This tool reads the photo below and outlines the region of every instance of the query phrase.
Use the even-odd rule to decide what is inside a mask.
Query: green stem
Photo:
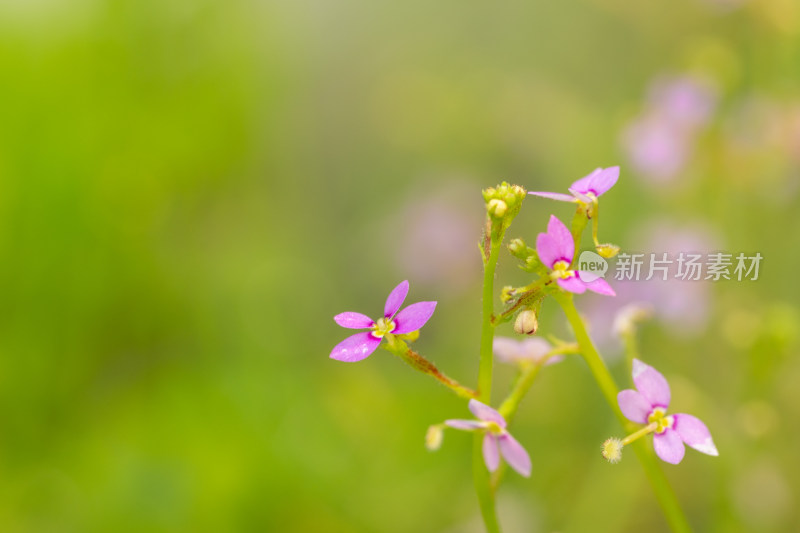
[[[589,337],[583,322],[574,305],[571,294],[556,293],[555,298],[562,308],[574,332],[584,358],[610,407],[626,431],[630,434],[636,427],[624,417],[617,404],[617,387],[603,360],[600,356]],[[671,487],[663,471],[658,464],[652,450],[641,440],[633,444],[634,450],[642,466],[671,529],[677,533],[689,533],[691,529],[674,492]]]
[[[638,359],[639,355],[638,344],[635,330],[631,328],[622,334],[625,347],[626,361],[626,367],[629,373],[632,372],[633,359]]]
[[[407,344],[396,336],[390,334],[386,336],[387,342],[382,347],[400,358],[413,368],[432,377],[461,397],[468,399],[479,397],[477,392],[462,385],[457,381],[443,374],[434,364],[418,353],[408,347]]]
[[[506,419],[507,423],[510,423],[517,409],[520,402],[535,380],[543,364],[538,362],[530,365],[522,372],[516,381],[514,387],[509,395],[501,405],[498,410],[502,416]]]
[[[561,354],[579,353],[578,345],[565,343],[550,350],[541,360],[531,363],[523,369],[515,382],[512,390],[501,405],[498,410],[503,416],[509,424],[513,418],[520,403],[534,382],[541,368],[546,364],[547,360],[556,355]]]
[[[497,242],[492,242],[489,256],[484,266],[484,271],[482,297],[482,319],[480,349],[480,357],[478,383],[479,399],[488,405],[491,400],[491,394],[493,367],[493,351],[492,347],[495,327],[492,320],[493,312],[493,288],[495,272],[502,239]]]
[[[500,533],[501,531],[496,512],[494,492],[492,486],[490,474],[485,464],[482,450],[482,446],[484,434],[481,432],[476,432],[474,436],[472,461],[474,486],[477,494],[482,515],[487,533]]]
[[[490,405],[493,367],[493,340],[495,328],[493,321],[493,289],[495,272],[502,240],[502,233],[496,239],[492,237],[488,257],[485,256],[482,298],[482,319],[478,384],[479,400]],[[489,473],[484,462],[482,450],[483,434],[475,434],[473,446],[473,479],[486,529],[490,533],[499,533],[500,529],[495,508],[495,500]]]

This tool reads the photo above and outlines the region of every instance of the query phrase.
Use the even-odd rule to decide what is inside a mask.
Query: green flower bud
[[[502,218],[508,210],[508,205],[503,200],[495,199],[491,199],[487,205],[487,209],[490,215],[497,218]]]
[[[515,238],[509,243],[508,248],[511,254],[517,257],[522,258],[527,257],[527,247],[524,241],[520,238]]]

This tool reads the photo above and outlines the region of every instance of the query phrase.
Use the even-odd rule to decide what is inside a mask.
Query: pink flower
[[[598,168],[588,175],[574,182],[569,188],[570,195],[561,193],[545,192],[528,192],[530,194],[555,200],[569,202],[581,202],[585,204],[591,204],[596,202],[597,198],[609,190],[617,182],[619,175],[619,166],[604,168]]]
[[[648,100],[642,112],[624,130],[621,141],[631,163],[636,171],[653,183],[667,183],[678,177],[692,157],[698,136],[707,127],[717,106],[718,95],[713,83],[705,78],[685,75],[659,77],[650,86]]]
[[[527,364],[529,363],[550,365],[558,362],[564,359],[563,355],[559,355],[548,357],[553,348],[550,343],[540,337],[536,337],[519,340],[507,337],[503,337],[497,336],[493,342],[493,350],[496,357],[500,360],[507,363]]]
[[[570,232],[562,222],[552,214],[548,226],[547,233],[541,233],[537,236],[536,249],[540,260],[551,272],[551,276],[562,289],[570,292],[579,294],[589,290],[601,294],[615,296],[614,291],[604,279],[598,278],[586,283],[579,277],[580,271],[569,270],[574,255],[575,247],[573,238]]]
[[[469,402],[469,408],[479,421],[469,420],[452,419],[444,421],[446,425],[453,428],[468,431],[481,431],[485,432],[483,443],[483,453],[485,462],[489,471],[493,472],[498,468],[501,455],[512,468],[525,477],[529,477],[531,472],[531,461],[527,452],[509,433],[506,429],[506,422],[503,416],[494,409],[472,398]]]
[[[647,424],[654,434],[653,444],[656,454],[664,461],[673,464],[680,464],[685,452],[684,444],[708,455],[719,456],[707,426],[696,417],[686,414],[666,415],[671,396],[669,385],[664,376],[652,367],[634,358],[633,363],[633,380],[637,390],[627,389],[618,393],[618,402],[622,413],[633,422]]]
[[[420,302],[410,305],[398,313],[400,307],[406,298],[409,288],[409,281],[403,281],[392,290],[385,303],[384,316],[376,321],[362,314],[355,312],[347,312],[336,315],[334,319],[338,325],[351,329],[372,329],[369,331],[355,334],[347,338],[336,346],[330,354],[330,358],[346,362],[356,362],[366,358],[375,351],[385,335],[390,334],[397,335],[409,333],[420,329],[431,317],[435,309],[437,302],[433,301]]]

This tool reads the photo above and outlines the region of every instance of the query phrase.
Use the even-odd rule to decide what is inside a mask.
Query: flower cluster
[[[590,221],[595,248],[602,257],[612,257],[620,251],[616,245],[599,243],[597,238],[599,198],[615,185],[619,176],[619,166],[598,169],[571,184],[568,194],[549,192],[526,192],[522,187],[505,183],[483,191],[486,209],[486,222],[481,250],[485,270],[479,389],[473,390],[444,375],[430,362],[405,344],[417,340],[420,330],[430,319],[437,305],[435,301],[418,302],[401,309],[409,290],[409,281],[403,281],[392,290],[385,302],[383,316],[375,320],[358,312],[344,312],[333,317],[336,323],[344,328],[366,330],[346,338],[332,350],[330,357],[338,361],[355,362],[367,358],[380,346],[418,370],[433,377],[460,396],[469,400],[468,407],[476,419],[449,419],[429,427],[424,441],[431,451],[440,448],[446,428],[480,433],[480,455],[476,454],[476,472],[482,471],[481,456],[488,472],[497,472],[502,459],[521,476],[530,477],[532,469],[530,455],[509,431],[508,426],[521,400],[542,368],[563,358],[564,353],[582,354],[613,405],[613,380],[588,337],[582,320],[572,304],[572,296],[589,291],[615,297],[615,290],[596,272],[584,272],[575,267],[575,257],[583,230]],[[602,455],[611,462],[619,462],[624,446],[651,433],[656,454],[665,462],[676,464],[683,460],[685,444],[708,455],[718,454],[706,424],[690,414],[667,414],[670,401],[670,388],[665,378],[652,367],[633,358],[633,382],[636,388],[619,391],[614,410],[644,427],[623,439],[610,438],[603,444]],[[522,262],[522,269],[537,276],[524,287],[504,286],[501,296],[505,309],[496,315],[491,297],[495,267],[504,236],[527,194],[572,203],[577,207],[570,229],[555,215],[551,215],[545,232],[538,233],[534,248],[529,248],[521,238],[513,239],[508,247],[511,254]],[[539,327],[538,315],[543,300],[551,295],[562,307],[575,332],[577,344],[551,338],[552,343],[535,336]],[[500,360],[515,365],[518,375],[509,394],[497,409],[488,405],[494,355]],[[634,323],[646,316],[633,308],[616,326],[620,333],[630,337],[635,334]],[[528,336],[522,340],[494,336],[495,327],[512,319],[515,333]],[[699,120],[690,108],[679,107],[685,121]],[[484,500],[494,490],[479,491],[482,510],[492,503]],[[488,525],[493,513],[484,516]],[[492,477],[497,484],[500,475]]]

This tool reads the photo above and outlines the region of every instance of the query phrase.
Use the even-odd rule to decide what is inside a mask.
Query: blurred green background
[[[408,301],[437,300],[440,305],[416,346],[450,375],[471,385],[476,381],[480,307],[481,189],[507,179],[531,190],[560,190],[597,166],[622,165],[620,183],[602,199],[601,240],[662,252],[647,228],[680,228],[678,235],[707,235],[713,249],[764,255],[758,281],[696,282],[674,312],[643,329],[642,357],[671,379],[674,411],[691,412],[708,423],[721,454],[715,459],[689,450],[680,467],[664,467],[697,532],[798,532],[800,380],[798,291],[800,176],[800,4],[793,0],[503,2],[419,1],[1,0],[0,5],[0,493],[0,532],[136,531],[480,532],[480,520],[471,484],[469,435],[450,431],[440,452],[428,453],[422,444],[427,425],[468,415],[464,402],[383,351],[352,366],[327,359],[331,348],[347,335],[330,317],[347,309],[377,315],[389,290],[405,278],[412,282]],[[665,532],[663,519],[634,456],[613,467],[598,455],[600,442],[620,431],[584,365],[578,358],[547,368],[522,405],[513,431],[534,459],[532,479],[509,475],[498,496],[502,520],[508,532]],[[673,172],[655,177],[633,163],[631,124],[650,114],[661,120],[653,87],[663,77],[701,79],[714,89],[711,110],[680,139]],[[531,197],[509,234],[533,242],[551,213],[568,219],[571,207]],[[543,309],[542,330],[568,336],[561,313],[549,302]],[[502,255],[498,285],[528,283],[508,254]],[[619,384],[629,384],[612,341],[606,349]],[[497,366],[496,403],[514,371]],[[591,320],[591,299],[577,302]]]

